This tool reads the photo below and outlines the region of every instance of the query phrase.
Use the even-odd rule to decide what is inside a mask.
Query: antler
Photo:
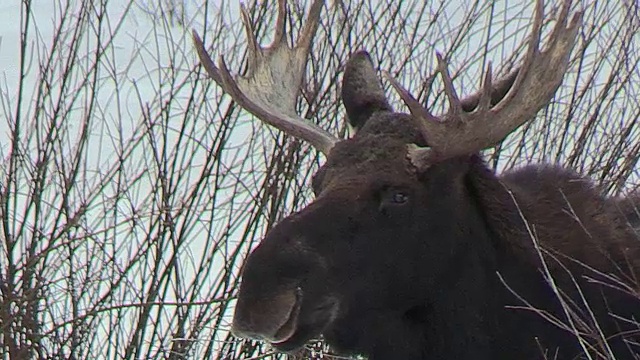
[[[424,170],[434,163],[449,158],[471,153],[493,146],[532,117],[551,100],[562,81],[568,66],[570,56],[582,18],[582,12],[577,12],[567,27],[567,21],[571,0],[565,1],[549,40],[548,48],[541,52],[539,48],[544,11],[543,0],[538,0],[536,4],[536,12],[528,49],[522,65],[514,78],[513,73],[505,78],[498,81],[496,86],[492,85],[492,68],[489,62],[482,87],[478,94],[461,100],[457,96],[447,69],[447,63],[440,54],[436,54],[438,62],[437,72],[441,75],[450,107],[448,113],[440,117],[435,116],[425,108],[396,80],[386,73],[387,78],[409,108],[411,113],[418,123],[423,136],[430,148],[420,148],[413,144],[409,146],[408,156],[417,170]],[[500,101],[495,103],[496,89],[504,88],[512,82],[513,84]]]
[[[193,30],[193,39],[201,62],[211,78],[229,94],[237,104],[257,117],[262,121],[300,139],[308,142],[327,156],[338,139],[312,123],[303,119],[296,113],[295,108],[312,40],[318,27],[320,12],[323,4],[323,0],[315,0],[311,6],[308,18],[296,45],[292,49],[287,45],[285,33],[285,21],[286,13],[285,0],[279,0],[275,35],[272,44],[267,47],[259,47],[246,8],[242,4],[241,13],[249,44],[248,53],[248,68],[246,76],[232,76],[221,55],[216,68],[197,33]]]

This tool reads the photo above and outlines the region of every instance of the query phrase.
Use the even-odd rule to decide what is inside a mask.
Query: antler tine
[[[483,86],[479,100],[477,110],[481,112],[487,111],[491,105],[492,86],[493,88],[492,79],[492,66],[491,62],[488,62],[486,72],[483,81]]]
[[[488,68],[480,93],[471,98],[460,100],[455,104],[455,93],[445,89],[451,103],[450,110],[443,118],[443,122],[433,121],[433,116],[424,116],[425,111],[417,109],[408,104],[412,114],[421,124],[420,128],[430,148],[417,148],[411,145],[408,155],[414,165],[420,170],[424,170],[435,162],[448,158],[472,153],[495,145],[520,126],[534,117],[537,112],[549,102],[561,84],[564,77],[582,20],[582,12],[577,12],[567,26],[567,20],[572,0],[565,0],[545,51],[539,51],[544,7],[543,0],[537,0],[533,28],[524,62],[518,71],[496,82],[495,86],[491,84],[492,69]],[[496,89],[504,86],[513,83],[501,100],[491,107]],[[477,105],[471,113],[458,113],[460,108],[468,109],[470,105]],[[446,72],[438,70],[445,78]]]
[[[248,43],[248,52],[247,56],[248,63],[247,72],[246,76],[252,76],[254,71],[257,67],[258,57],[260,52],[260,48],[256,38],[254,34],[255,34],[248,12],[244,4],[241,2],[240,11],[241,15],[241,19],[243,23]]]
[[[285,35],[286,7],[286,0],[278,0],[278,11],[275,29],[275,33],[274,37],[273,44],[278,44],[278,43],[286,41]]]
[[[319,25],[319,21],[318,21],[321,9],[324,2],[317,0],[313,2],[309,11],[309,19],[314,18],[317,20],[315,21],[307,21],[302,31],[297,44],[296,47],[299,51],[308,53],[311,43]]]
[[[445,93],[449,101],[450,107],[449,113],[454,116],[456,116],[462,113],[462,107],[459,98],[455,89],[453,85],[453,81],[450,74],[448,70],[448,63],[439,52],[436,52],[437,63],[438,63],[437,67],[438,71],[441,75],[445,89]]]
[[[262,47],[258,44],[246,9],[242,6],[242,18],[248,38],[248,68],[245,76],[234,76],[228,69],[223,57],[219,57],[218,66],[216,67],[205,49],[202,41],[194,30],[193,39],[200,60],[211,78],[229,94],[237,104],[257,117],[262,121],[284,132],[309,143],[327,156],[338,139],[316,125],[302,118],[296,113],[295,108],[307,62],[311,43],[318,26],[323,0],[315,0],[311,6],[306,24],[296,44],[292,48],[287,45],[284,28],[286,13],[285,0],[278,0],[278,15],[274,40],[270,46]]]
[[[410,110],[411,114],[415,117],[420,119],[424,119],[426,121],[418,121],[417,124],[426,141],[429,142],[428,127],[425,123],[429,121],[436,122],[440,121],[440,119],[433,115],[429,110],[422,106],[418,100],[413,97],[409,91],[405,88],[394,78],[388,72],[384,71],[383,74],[385,77],[400,96]]]

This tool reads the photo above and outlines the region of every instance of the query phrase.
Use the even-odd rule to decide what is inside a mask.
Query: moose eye
[[[409,192],[403,189],[396,189],[390,188],[384,190],[382,195],[380,201],[379,209],[384,213],[391,211],[395,208],[398,208],[408,203],[410,199]]]
[[[407,202],[408,200],[408,195],[402,191],[392,192],[391,198],[392,202],[396,204],[403,204]]]

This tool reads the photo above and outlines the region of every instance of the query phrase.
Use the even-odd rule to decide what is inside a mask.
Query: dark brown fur
[[[584,352],[575,334],[551,324],[544,314],[569,323],[544,268],[584,324],[572,320],[585,341],[588,352],[602,354],[603,342],[592,336],[597,321],[617,359],[632,359],[640,353],[638,345],[624,343],[624,339],[639,341],[638,326],[620,319],[640,319],[637,278],[640,273],[640,243],[633,228],[639,223],[634,200],[606,198],[591,181],[571,171],[550,165],[531,166],[496,176],[476,153],[443,161],[418,174],[406,158],[406,144],[426,145],[408,115],[386,111],[387,104],[369,104],[366,98],[348,96],[351,84],[347,82],[343,94],[350,119],[357,119],[358,133],[351,139],[338,143],[312,182],[317,199],[306,208],[282,221],[271,231],[246,262],[234,321],[235,331],[246,336],[271,338],[285,320],[294,321],[295,334],[275,346],[284,351],[295,349],[313,337],[323,334],[330,345],[341,352],[366,354],[371,359],[541,359],[544,352],[549,358],[574,359]],[[632,287],[621,290],[614,287],[617,278]],[[369,82],[360,80],[359,85],[379,90]],[[292,304],[300,305],[299,315],[290,315],[296,311]]]

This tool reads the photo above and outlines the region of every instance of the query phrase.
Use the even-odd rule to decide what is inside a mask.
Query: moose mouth
[[[287,320],[276,333],[275,339],[271,341],[271,345],[281,352],[292,352],[301,348],[310,340],[321,334],[325,328],[335,320],[338,308],[338,302],[332,298],[327,298],[307,312],[301,312],[302,306],[302,295],[299,291],[296,303],[293,307]]]

